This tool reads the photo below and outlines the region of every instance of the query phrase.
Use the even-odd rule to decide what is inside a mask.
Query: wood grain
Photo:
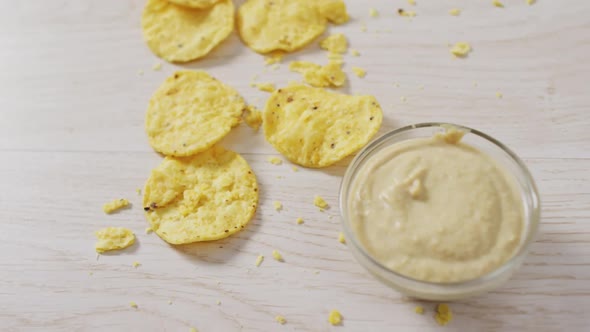
[[[148,98],[165,77],[181,66],[164,63],[162,71],[150,70],[158,61],[142,42],[139,21],[143,0],[77,1],[0,1],[0,184],[0,328],[4,331],[187,331],[192,325],[202,331],[440,331],[433,318],[434,303],[421,303],[427,310],[423,317],[412,312],[418,302],[403,297],[370,277],[336,238],[340,230],[337,193],[346,162],[324,170],[291,170],[289,162],[276,167],[265,160],[277,154],[261,135],[241,125],[221,143],[243,154],[259,177],[262,201],[256,218],[243,232],[222,241],[177,247],[169,246],[153,234],[147,236],[139,198],[135,192],[162,158],[150,149],[142,126]],[[451,304],[455,318],[445,331],[587,331],[590,320],[590,198],[590,127],[588,83],[590,72],[590,2],[538,0],[532,7],[521,1],[505,1],[505,9],[494,8],[489,1],[418,1],[412,21],[396,16],[397,8],[410,9],[406,1],[348,1],[351,23],[330,28],[330,32],[344,32],[361,57],[346,56],[345,70],[361,65],[369,74],[362,80],[350,74],[346,92],[375,94],[386,112],[382,132],[407,124],[428,121],[456,122],[483,130],[507,144],[525,160],[536,180],[543,202],[541,231],[524,265],[504,287],[484,296]],[[244,47],[235,33],[206,59],[181,67],[205,70],[237,89],[250,102],[262,107],[266,94],[248,86],[252,77],[282,85],[298,77],[282,65],[276,72],[264,67],[263,57]],[[129,250],[97,257],[93,249],[95,229],[112,225],[129,227],[137,233],[139,243]],[[119,196],[131,199],[133,207],[110,216],[102,214],[101,204]],[[464,60],[450,57],[447,42],[469,41],[475,50]],[[325,55],[315,44],[286,58],[325,62]],[[344,314],[344,326],[332,327],[327,323],[328,311],[335,308]],[[321,214],[311,203],[315,194],[324,196],[332,208]],[[280,264],[269,257],[274,248],[282,253],[286,261]],[[449,8],[464,9],[460,17],[448,16]],[[379,10],[379,18],[368,17],[368,5]],[[282,201],[285,209],[276,213],[271,202]],[[283,314],[289,323],[280,326],[273,317]],[[258,253],[267,257],[258,269],[254,264]],[[304,217],[304,225],[295,224],[296,217]],[[140,308],[132,309],[128,301],[135,301]]]

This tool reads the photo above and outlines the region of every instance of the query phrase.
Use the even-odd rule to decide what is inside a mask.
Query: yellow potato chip
[[[349,20],[349,16],[346,10],[345,2],[341,0],[321,0],[319,5],[320,13],[325,17],[331,22],[335,24],[341,24],[345,23]]]
[[[223,84],[203,71],[178,71],[171,76],[159,87],[150,100],[146,116],[146,130],[150,144],[156,151],[172,156],[190,156],[209,148],[229,133],[232,127],[239,123],[242,112],[245,108],[245,104],[243,100],[234,89]]]
[[[320,42],[320,48],[327,50],[332,53],[345,53],[348,47],[348,43],[346,37],[340,33],[331,35]]]
[[[289,52],[302,48],[324,32],[327,24],[326,18],[321,14],[316,0],[248,0],[238,9],[237,22],[238,31],[244,43],[257,52],[266,53],[278,50]]]
[[[185,62],[197,59],[206,55],[216,46],[228,37],[234,27],[234,6],[232,0],[221,0],[213,6],[207,9],[194,9],[173,4],[165,0],[148,0],[143,12],[141,21],[144,38],[152,52],[164,59],[171,62]]]
[[[166,0],[169,2],[186,7],[196,8],[199,9],[204,9],[209,8],[215,4],[219,2],[219,0]]]
[[[258,200],[258,190],[256,178],[246,161],[238,153],[216,146],[194,156],[185,158],[166,157],[162,163],[153,170],[145,186],[143,201],[146,217],[155,233],[167,242],[173,244],[180,244],[221,239],[240,231],[254,215]]]
[[[125,228],[119,227],[107,227],[96,232],[95,235],[97,237],[97,241],[95,245],[95,249],[98,253],[102,253],[106,251],[117,250],[129,247],[135,242],[135,237],[134,233],[130,230]]]
[[[382,121],[382,111],[376,99],[372,96],[353,96],[329,92],[320,88],[314,88],[299,84],[293,84],[285,88],[279,89],[273,93],[267,102],[263,122],[265,137],[277,150],[294,163],[309,167],[326,167],[355,152],[367,143],[377,133]]]

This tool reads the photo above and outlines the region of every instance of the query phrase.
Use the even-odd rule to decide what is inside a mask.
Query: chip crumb
[[[338,241],[343,244],[346,244],[346,242],[344,234],[341,232],[340,232],[338,237]]]
[[[453,16],[459,16],[461,14],[461,10],[457,8],[454,8],[449,10],[449,14]]]
[[[219,301],[218,299],[216,302],[217,305],[220,305],[221,303],[220,299]]]
[[[108,214],[109,214],[124,207],[126,207],[130,204],[128,200],[126,199],[120,198],[122,199],[116,199],[103,205],[103,211]]]
[[[535,0],[526,0],[526,2],[528,5],[532,5],[537,1]]]
[[[297,172],[298,172],[299,168],[298,170],[298,167],[293,165],[292,167],[292,171]]]
[[[361,23],[361,32],[365,32],[367,31],[367,27],[365,23]]]
[[[266,82],[262,82],[260,83],[252,83],[252,85],[258,89],[258,90],[266,92],[274,92],[275,90],[275,85],[272,83]]]
[[[132,263],[132,265],[135,269],[136,268],[138,267],[142,264],[136,261]]]
[[[378,11],[377,10],[373,8],[369,8],[369,16],[372,17],[378,17],[379,15]]]
[[[269,157],[268,159],[268,163],[269,162],[274,165],[281,165],[283,160],[278,157]]]
[[[356,57],[360,56],[360,52],[358,50],[354,49],[350,49],[350,52],[352,56],[356,56]]]
[[[451,49],[450,51],[454,56],[459,57],[464,57],[468,55],[468,53],[470,53],[472,49],[469,43],[465,42],[457,42]]]
[[[493,0],[492,3],[495,7],[503,8],[504,7],[503,3],[498,0]]]
[[[284,316],[278,315],[275,318],[275,319],[278,323],[282,325],[286,323],[287,322]]]
[[[331,0],[325,1],[325,0],[320,2],[320,8],[319,6],[320,13],[329,21],[337,25],[345,23],[349,20],[349,16],[346,10],[346,5],[343,0]]]
[[[130,307],[137,309],[138,307],[139,306],[135,303],[137,302],[131,301],[129,303]]]
[[[337,33],[329,36],[320,42],[320,47],[325,50],[329,51],[331,53],[339,53],[341,54],[346,52],[348,48],[348,43],[346,37],[341,33]]]
[[[198,330],[196,328],[192,327],[189,329],[189,332],[198,332]]]
[[[147,234],[151,234],[153,231],[154,230],[150,227],[148,227],[145,229],[145,233]]]
[[[266,65],[268,65],[277,64],[281,62],[284,56],[284,53],[282,52],[274,52],[264,58],[264,61]]]
[[[278,261],[280,262],[284,262],[284,260],[282,256],[277,250],[273,250],[272,253],[273,258]]]
[[[401,96],[400,99],[401,102],[406,102],[406,97],[405,96]]]
[[[416,1],[414,0],[407,0],[408,4],[410,5],[414,5],[415,6],[416,5]]]
[[[262,112],[252,105],[247,105],[242,116],[243,119],[246,124],[255,131],[258,131],[263,121],[262,118]]]
[[[314,198],[314,205],[321,209],[326,209],[328,206],[328,204],[321,196],[317,195]]]
[[[170,305],[174,302],[172,300],[168,300],[168,304]]]
[[[264,260],[264,256],[262,255],[258,255],[258,256],[255,263],[256,267],[259,267],[263,261]]]
[[[95,232],[95,234],[97,241],[95,245],[95,249],[97,253],[102,253],[106,251],[117,250],[127,248],[135,243],[135,237],[134,233],[130,230],[126,228],[120,227],[108,227]]]
[[[275,210],[278,211],[282,210],[283,206],[281,202],[277,201],[274,201],[273,204]]]
[[[448,304],[442,303],[438,305],[437,305],[435,317],[436,322],[440,325],[442,326],[446,325],[450,322],[452,321],[453,317],[452,311]]]
[[[398,14],[403,17],[407,17],[411,18],[416,16],[416,12],[412,11],[407,11],[403,9],[399,8],[401,9],[398,9]]]
[[[503,94],[500,92],[496,92],[496,96],[498,99],[502,99],[503,98]]]
[[[157,71],[161,70],[162,68],[162,63],[160,62],[155,63],[152,67],[152,70]]]
[[[90,276],[94,275],[93,274],[93,272],[91,271],[87,274]]]
[[[270,66],[271,70],[275,71],[279,69],[280,67],[280,65],[278,64],[274,64]]]
[[[414,310],[415,312],[416,313],[421,315],[424,314],[424,308],[421,306],[416,306]]]
[[[342,317],[339,311],[337,310],[331,310],[329,314],[328,321],[331,325],[340,325],[342,321]]]
[[[329,86],[340,87],[346,82],[346,75],[341,69],[343,62],[340,60],[330,60],[327,65],[322,66],[308,61],[294,61],[290,63],[289,68],[291,71],[303,74],[304,81],[310,85],[317,87],[331,87]],[[336,55],[335,53],[331,53],[331,55]]]
[[[352,67],[352,70],[355,75],[360,78],[364,78],[366,75],[366,71],[363,69],[359,67]]]
[[[299,217],[296,219],[296,223],[300,225],[304,223],[304,222],[303,218]]]

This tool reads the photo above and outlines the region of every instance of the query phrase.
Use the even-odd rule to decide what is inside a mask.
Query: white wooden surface
[[[456,318],[445,328],[435,325],[432,303],[422,303],[427,311],[423,317],[412,312],[416,303],[376,282],[354,260],[345,246],[336,241],[340,229],[336,194],[347,162],[324,170],[292,170],[288,163],[276,167],[265,160],[276,153],[262,136],[241,125],[222,144],[243,154],[259,177],[262,199],[257,216],[243,232],[222,241],[178,247],[169,246],[153,234],[147,235],[137,190],[162,158],[150,149],[143,129],[144,113],[149,97],[165,77],[180,67],[164,63],[162,71],[150,70],[159,61],[143,44],[139,23],[143,0],[21,0],[0,2],[0,330],[7,331],[34,330],[95,331],[187,331],[192,326],[204,331],[587,331],[590,327],[590,127],[588,78],[590,74],[590,2],[541,0],[529,7],[524,0],[505,0],[506,9],[494,8],[489,1],[418,1],[414,20],[397,17],[397,8],[411,9],[404,0],[347,1],[353,21],[329,30],[345,33],[361,57],[346,57],[346,69],[355,64],[368,70],[365,80],[351,75],[347,92],[376,94],[386,114],[382,132],[411,123],[436,120],[454,122],[478,128],[505,142],[527,162],[538,184],[543,203],[541,231],[522,269],[502,288],[488,295],[451,304]],[[252,76],[281,85],[298,77],[283,65],[275,71],[263,68],[263,58],[245,47],[235,34],[207,58],[183,67],[204,69],[239,90],[248,101],[261,107],[266,95],[248,86]],[[124,226],[135,230],[139,242],[132,249],[99,257],[94,253],[94,231],[104,226]],[[104,201],[125,196],[134,203],[132,208],[108,217],[100,210]],[[475,50],[467,59],[455,60],[449,55],[447,42],[469,41]],[[286,58],[326,61],[316,44]],[[311,204],[315,193],[324,196],[333,208],[322,214]],[[327,323],[328,311],[335,308],[344,315],[344,326],[332,327]],[[269,257],[273,248],[282,252],[286,263],[278,263]],[[285,209],[277,214],[271,205],[275,199],[283,202]],[[368,18],[368,5],[379,10],[380,18]],[[456,7],[464,10],[460,17],[449,16],[447,10]],[[253,266],[258,253],[267,256],[261,267]],[[281,326],[273,320],[280,313],[289,321]],[[305,225],[295,225],[295,218],[304,217]],[[129,301],[137,302],[139,309],[129,308]],[[360,31],[364,21],[369,31]],[[134,260],[143,265],[133,269]]]

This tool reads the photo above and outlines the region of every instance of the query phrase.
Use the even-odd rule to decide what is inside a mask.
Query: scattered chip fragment
[[[261,91],[268,92],[273,92],[275,89],[275,85],[272,83],[264,82],[260,82],[262,83],[253,83],[253,85]]]
[[[348,43],[346,37],[341,33],[336,33],[338,34],[333,34],[329,36],[320,42],[320,47],[332,53],[346,53],[348,47]]]
[[[275,319],[279,324],[284,325],[287,321],[285,317],[280,315],[277,315],[275,318]]]
[[[263,117],[264,134],[267,141],[292,162],[303,166],[319,168],[328,166],[355,152],[367,143],[377,133],[382,121],[382,111],[376,99],[372,96],[353,96],[329,92],[320,88],[314,88],[299,84],[291,84],[285,88],[279,89],[273,93],[267,102]]]
[[[341,70],[342,62],[337,60],[330,60],[328,64],[323,66],[307,61],[294,61],[290,63],[289,69],[292,71],[302,73],[305,82],[315,87],[341,87],[346,81],[346,74]]]
[[[314,198],[314,205],[321,209],[326,209],[328,206],[328,204],[321,196],[317,195]]]
[[[108,251],[115,250],[123,249],[128,247],[134,244],[135,240],[135,236],[132,231],[126,228],[120,227],[108,227],[95,232],[97,240],[95,247],[96,252],[101,253]]]
[[[492,3],[495,7],[503,8],[504,7],[503,3],[498,0],[493,0]]]
[[[465,42],[458,42],[453,45],[453,46],[450,51],[454,56],[459,57],[464,57],[468,55],[468,53],[470,53],[472,49],[469,43]]]
[[[398,14],[403,17],[414,17],[416,16],[416,12],[412,11],[408,11],[400,8],[399,10],[398,8]]]
[[[135,303],[137,302],[132,301],[131,300],[129,304],[130,306],[131,307],[137,309],[138,307],[139,306]]]
[[[461,14],[461,10],[456,8],[452,8],[454,9],[449,10],[449,14],[453,16],[459,16]]]
[[[415,312],[416,313],[421,315],[424,314],[424,307],[420,306],[416,306],[414,310]]]
[[[296,219],[296,223],[299,224],[299,225],[304,223],[304,222],[303,218],[299,217]]]
[[[281,165],[283,160],[278,157],[269,157],[268,160],[271,164],[276,165]]]
[[[264,256],[262,255],[258,255],[258,256],[255,263],[256,267],[259,267],[262,263],[264,259]]]
[[[258,189],[255,175],[248,164],[238,153],[216,146],[189,158],[179,158],[167,157],[151,173],[144,190],[143,204],[146,217],[152,228],[162,239],[171,244],[180,244],[221,239],[231,235],[243,229],[255,213],[258,201]]]
[[[374,18],[379,16],[379,14],[377,10],[373,8],[369,8],[369,16]]]
[[[273,250],[272,253],[273,258],[277,261],[282,262],[284,262],[284,260],[282,256],[277,250]]]
[[[331,310],[329,314],[328,321],[331,325],[340,325],[342,321],[342,316],[338,310]]]
[[[108,214],[110,214],[122,208],[126,207],[130,205],[129,201],[126,199],[120,198],[122,199],[116,199],[103,205],[103,211]]]
[[[350,49],[350,52],[352,56],[356,56],[356,57],[360,56],[360,52],[358,50],[354,49]]]
[[[262,115],[261,111],[256,108],[255,106],[251,105],[247,105],[243,114],[243,118],[246,124],[255,131],[258,131],[262,123]]]
[[[448,304],[442,303],[437,305],[436,310],[435,319],[438,324],[442,326],[446,325],[450,322],[452,321],[453,317],[452,311]]]
[[[150,144],[155,150],[169,156],[190,156],[208,149],[230,132],[231,128],[237,125],[245,107],[245,103],[236,90],[220,82],[203,71],[178,71],[166,79],[153,95],[150,100],[146,115],[146,130]]]
[[[352,70],[355,75],[360,78],[364,78],[366,75],[366,71],[363,69],[359,67],[352,67]]]
[[[136,261],[134,262],[133,262],[132,266],[135,268],[137,268],[142,264]]]
[[[284,53],[279,51],[278,52],[274,52],[265,57],[264,60],[265,64],[268,65],[277,64],[281,62],[284,56]]]
[[[500,92],[496,92],[496,96],[498,99],[502,99],[503,98],[503,94]]]
[[[340,232],[338,237],[338,241],[342,244],[346,244],[346,240],[344,234],[341,232]]]
[[[197,59],[206,55],[215,47],[228,37],[234,26],[234,6],[232,0],[220,0],[214,5],[206,9],[195,9],[171,3],[165,0],[148,0],[143,12],[141,22],[144,38],[152,52],[164,59],[171,62],[185,62]]]
[[[273,201],[273,206],[276,211],[278,211],[282,210],[283,206],[281,202],[277,201],[275,201],[274,203]]]

